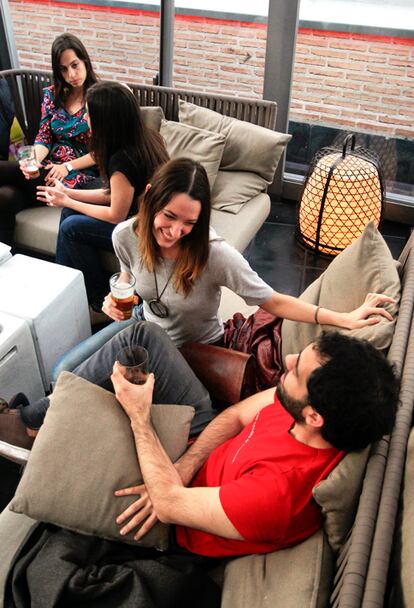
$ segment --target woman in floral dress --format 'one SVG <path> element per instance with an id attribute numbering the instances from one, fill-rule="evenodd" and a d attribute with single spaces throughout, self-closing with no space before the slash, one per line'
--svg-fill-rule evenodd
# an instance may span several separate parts
<path id="1" fill-rule="evenodd" d="M 41 176 L 32 180 L 19 162 L 9 161 L 0 161 L 0 240 L 12 244 L 15 216 L 20 210 L 40 204 L 36 200 L 36 186 L 46 184 L 53 184 L 56 178 L 69 188 L 84 188 L 97 187 L 97 177 L 98 173 L 94 160 L 88 152 L 90 130 L 85 117 L 86 110 L 85 97 L 88 88 L 97 81 L 88 53 L 80 40 L 72 34 L 62 34 L 55 39 L 52 45 L 53 86 L 45 88 L 42 105 L 40 127 L 34 143 Z"/>

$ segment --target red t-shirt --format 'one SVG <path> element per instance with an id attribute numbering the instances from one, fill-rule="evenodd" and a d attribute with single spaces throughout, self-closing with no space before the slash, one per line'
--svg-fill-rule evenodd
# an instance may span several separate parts
<path id="1" fill-rule="evenodd" d="M 296 544 L 315 533 L 321 527 L 322 519 L 320 509 L 312 497 L 312 488 L 332 470 L 345 454 L 335 448 L 321 449 L 310 447 L 294 439 L 289 432 L 295 421 L 279 402 L 275 393 L 275 402 L 261 410 L 250 424 L 245 427 L 238 435 L 230 439 L 213 451 L 192 482 L 192 487 L 220 487 L 220 500 L 226 514 L 244 540 L 231 540 L 188 527 L 176 526 L 177 543 L 193 553 L 215 557 L 270 552 Z"/>

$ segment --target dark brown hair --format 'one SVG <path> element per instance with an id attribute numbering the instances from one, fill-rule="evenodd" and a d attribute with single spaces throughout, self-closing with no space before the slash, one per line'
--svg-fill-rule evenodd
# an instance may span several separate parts
<path id="1" fill-rule="evenodd" d="M 169 159 L 163 140 L 157 132 L 144 125 L 138 101 L 128 86 L 118 82 L 101 82 L 92 86 L 87 92 L 86 99 L 91 127 L 91 134 L 90 149 L 96 161 L 102 177 L 108 182 L 109 166 L 110 159 L 118 151 L 122 149 L 138 172 L 144 173 L 143 180 L 148 182 L 158 166 Z"/>
<path id="2" fill-rule="evenodd" d="M 153 226 L 155 217 L 170 201 L 174 195 L 184 193 L 201 203 L 201 211 L 196 223 L 190 233 L 184 236 L 180 242 L 180 252 L 176 261 L 173 279 L 173 283 L 176 289 L 186 295 L 190 292 L 196 279 L 200 276 L 208 260 L 209 250 L 209 233 L 211 202 L 210 187 L 205 169 L 199 162 L 184 158 L 179 158 L 168 162 L 158 170 L 151 181 L 151 187 L 142 195 L 137 220 L 137 229 L 139 240 L 139 245 L 143 266 L 151 273 L 156 267 L 160 254 L 158 245 L 153 234 Z"/>
<path id="3" fill-rule="evenodd" d="M 66 82 L 62 75 L 60 63 L 60 59 L 63 52 L 67 50 L 73 50 L 78 58 L 84 62 L 87 74 L 84 87 L 85 94 L 90 86 L 97 82 L 97 77 L 93 69 L 89 55 L 84 45 L 74 34 L 69 33 L 65 33 L 56 37 L 52 44 L 51 53 L 51 60 L 53 73 L 54 89 L 54 94 L 56 105 L 62 107 L 72 90 L 72 86 Z"/>

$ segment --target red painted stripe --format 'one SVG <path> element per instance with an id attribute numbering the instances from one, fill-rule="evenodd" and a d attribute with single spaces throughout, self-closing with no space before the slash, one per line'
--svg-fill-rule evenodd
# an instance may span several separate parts
<path id="1" fill-rule="evenodd" d="M 59 2 L 59 0 L 19 0 L 19 3 L 36 4 L 44 4 L 51 6 L 63 7 L 69 9 L 82 9 L 86 10 L 88 9 L 96 11 L 127 14 L 134 15 L 142 15 L 159 17 L 159 12 L 153 11 L 134 9 L 131 8 L 103 6 L 90 4 L 85 4 L 81 2 L 77 3 L 69 3 Z"/>
<path id="2" fill-rule="evenodd" d="M 397 37 L 381 36 L 364 33 L 340 32 L 305 28 L 301 27 L 298 32 L 317 36 L 372 41 L 403 45 L 414 46 L 414 39 Z M 159 12 L 153 11 L 119 7 L 102 6 L 87 4 L 80 2 L 71 4 L 67 3 L 59 2 L 59 0 L 19 0 L 19 3 L 38 4 L 46 4 L 50 6 L 55 6 L 78 9 L 82 8 L 85 10 L 89 9 L 104 12 L 159 17 Z M 182 21 L 186 21 L 202 23 L 212 23 L 218 25 L 228 25 L 266 30 L 268 24 L 249 22 L 245 22 L 238 20 L 217 19 L 212 17 L 202 16 L 177 14 L 176 19 Z"/>
<path id="3" fill-rule="evenodd" d="M 312 35 L 323 37 L 340 38 L 356 40 L 372 41 L 398 44 L 409 45 L 414 45 L 414 39 L 408 38 L 393 37 L 387 36 L 382 36 L 364 33 L 341 32 L 313 29 L 303 28 L 299 28 L 299 32 L 307 35 L 311 34 Z"/>
<path id="4" fill-rule="evenodd" d="M 263 23 L 248 22 L 239 20 L 222 19 L 204 16 L 192 15 L 177 14 L 176 18 L 183 21 L 187 21 L 207 23 L 211 23 L 221 25 L 226 25 L 231 24 L 232 26 L 249 27 L 257 29 L 267 29 L 267 24 Z"/>

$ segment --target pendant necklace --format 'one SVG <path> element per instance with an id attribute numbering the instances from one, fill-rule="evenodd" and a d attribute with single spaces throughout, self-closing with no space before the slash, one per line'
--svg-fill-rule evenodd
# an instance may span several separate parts
<path id="1" fill-rule="evenodd" d="M 161 293 L 159 293 L 156 273 L 154 268 L 153 270 L 155 285 L 156 292 L 157 298 L 151 299 L 148 303 L 150 309 L 153 314 L 160 318 L 167 318 L 169 315 L 169 311 L 167 306 L 160 300 L 165 291 L 172 277 L 174 272 L 174 268 L 173 268 Z"/>

